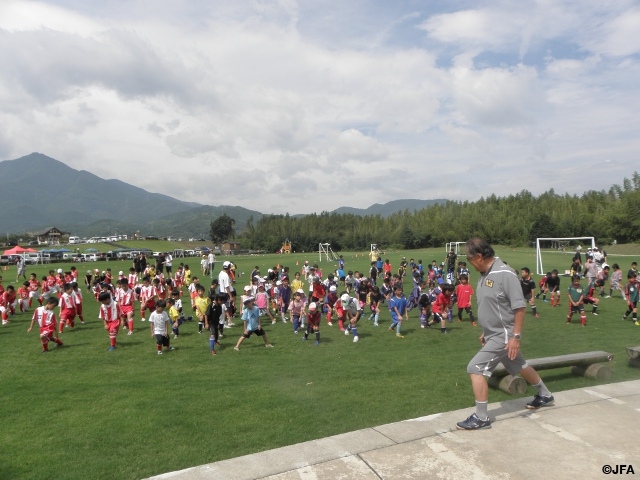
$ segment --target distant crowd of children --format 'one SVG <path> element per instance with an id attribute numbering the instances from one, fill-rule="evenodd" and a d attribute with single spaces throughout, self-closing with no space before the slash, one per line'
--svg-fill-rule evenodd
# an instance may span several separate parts
<path id="1" fill-rule="evenodd" d="M 135 313 L 139 311 L 141 321 L 149 321 L 150 332 L 156 342 L 158 354 L 171 349 L 170 331 L 175 339 L 179 338 L 181 325 L 196 318 L 199 334 L 208 332 L 210 353 L 214 356 L 226 329 L 235 326 L 233 320 L 238 312 L 244 330 L 233 349 L 238 350 L 244 341 L 254 335 L 262 337 L 266 347 L 272 347 L 262 326 L 262 320 L 291 322 L 294 335 L 303 332 L 303 342 L 313 335 L 315 345 L 319 345 L 321 320 L 325 315 L 328 327 L 336 320 L 341 331 L 359 341 L 358 324 L 367 309 L 374 326 L 378 326 L 382 307 L 386 306 L 392 319 L 388 329 L 403 339 L 402 326 L 413 309 L 418 309 L 421 328 L 430 328 L 438 323 L 442 334 L 448 334 L 447 323 L 453 321 L 453 309 L 457 306 L 457 318 L 460 323 L 465 312 L 475 327 L 476 321 L 472 308 L 473 289 L 469 283 L 469 272 L 464 261 L 456 262 L 456 255 L 451 251 L 439 266 L 435 260 L 424 269 L 421 261 L 402 259 L 395 274 L 389 260 L 376 259 L 366 275 L 358 271 L 345 271 L 344 258 L 340 257 L 337 270 L 325 276 L 320 268 L 305 261 L 301 269 L 291 274 L 289 267 L 277 265 L 262 276 L 256 265 L 240 297 L 236 298 L 234 264 L 226 261 L 208 289 L 191 272 L 188 265 L 179 264 L 172 279 L 150 265 L 139 273 L 133 266 L 126 275 L 121 271 L 113 278 L 110 269 L 87 271 L 84 280 L 85 287 L 100 304 L 99 316 L 109 337 L 111 352 L 117 348 L 117 335 L 121 329 L 133 335 Z M 68 272 L 50 270 L 48 275 L 38 279 L 35 273 L 16 290 L 10 284 L 5 291 L 0 276 L 0 313 L 4 325 L 16 311 L 25 312 L 37 303 L 28 332 L 38 323 L 43 352 L 48 351 L 50 341 L 63 346 L 60 336 L 66 328 L 75 328 L 76 317 L 84 324 L 82 291 L 79 287 L 77 270 L 72 266 Z M 589 257 L 585 265 L 574 259 L 571 271 L 571 283 L 567 290 L 569 309 L 566 322 L 570 324 L 574 313 L 580 314 L 581 325 L 586 326 L 585 304 L 592 304 L 592 315 L 598 315 L 599 297 L 605 297 L 604 284 L 609 280 L 608 298 L 617 290 L 629 305 L 623 319 L 631 316 L 637 326 L 638 280 L 637 264 L 633 262 L 624 287 L 620 265 L 595 264 Z M 529 303 L 534 317 L 539 318 L 535 302 L 541 295 L 544 302 L 550 298 L 552 308 L 561 305 L 560 278 L 557 270 L 551 271 L 536 284 L 527 267 L 521 269 L 521 284 L 524 297 Z M 182 302 L 183 288 L 186 284 L 193 316 L 186 316 Z M 587 283 L 586 289 L 580 284 L 584 277 Z"/>

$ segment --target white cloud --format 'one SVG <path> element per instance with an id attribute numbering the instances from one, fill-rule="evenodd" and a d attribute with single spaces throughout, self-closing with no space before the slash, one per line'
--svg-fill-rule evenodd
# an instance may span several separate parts
<path id="1" fill-rule="evenodd" d="M 542 0 L 526 3 L 504 0 L 483 5 L 463 0 L 457 10 L 407 9 L 400 3 L 378 1 L 309 3 L 292 1 L 161 1 L 152 9 L 142 0 L 115 3 L 8 0 L 0 4 L 0 133 L 0 158 L 14 158 L 37 150 L 82 169 L 191 201 L 215 204 L 237 204 L 267 212 L 305 212 L 347 204 L 362 207 L 404 196 L 472 199 L 493 194 L 510 194 L 526 188 L 538 193 L 550 187 L 576 192 L 620 182 L 621 169 L 633 170 L 638 152 L 638 95 L 640 10 L 632 0 L 603 4 L 578 4 L 568 1 Z M 591 166 L 604 158 L 611 160 L 603 174 L 576 177 L 570 168 L 552 168 L 554 175 L 532 174 L 535 165 L 580 164 Z"/>

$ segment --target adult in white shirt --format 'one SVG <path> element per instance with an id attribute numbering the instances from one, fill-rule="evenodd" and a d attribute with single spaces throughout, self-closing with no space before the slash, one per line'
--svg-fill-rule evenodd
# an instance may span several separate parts
<path id="1" fill-rule="evenodd" d="M 215 265 L 216 260 L 215 256 L 212 251 L 210 251 L 208 257 L 208 268 L 209 266 L 210 277 L 213 278 L 213 273 Z"/>
<path id="2" fill-rule="evenodd" d="M 168 277 L 170 277 L 172 273 L 172 262 L 173 258 L 171 254 L 167 252 L 166 254 L 165 252 L 165 260 L 164 264 L 166 272 Z"/>

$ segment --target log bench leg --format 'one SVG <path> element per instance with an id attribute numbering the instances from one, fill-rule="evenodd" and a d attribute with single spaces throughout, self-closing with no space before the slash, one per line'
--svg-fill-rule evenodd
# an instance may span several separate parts
<path id="1" fill-rule="evenodd" d="M 634 358 L 629 358 L 628 364 L 630 367 L 639 368 L 640 368 L 640 357 L 636 357 Z"/>
<path id="2" fill-rule="evenodd" d="M 573 366 L 571 370 L 574 375 L 582 376 L 593 379 L 599 381 L 607 381 L 611 379 L 611 369 L 608 365 L 598 364 L 593 364 L 586 367 L 582 366 Z"/>
<path id="3" fill-rule="evenodd" d="M 525 393 L 527 388 L 527 383 L 523 378 L 516 376 L 508 375 L 500 378 L 494 377 L 489 377 L 488 382 L 492 387 L 497 388 L 508 394 L 513 395 L 521 395 Z"/>

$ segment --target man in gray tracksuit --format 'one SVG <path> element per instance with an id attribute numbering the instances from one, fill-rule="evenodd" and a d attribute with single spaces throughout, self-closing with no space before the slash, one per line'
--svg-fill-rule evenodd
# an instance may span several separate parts
<path id="1" fill-rule="evenodd" d="M 483 330 L 480 340 L 482 345 L 481 349 L 470 362 L 467 367 L 476 401 L 476 412 L 464 421 L 457 423 L 457 429 L 472 430 L 490 428 L 491 422 L 487 414 L 488 386 L 484 376 L 489 377 L 498 364 L 502 363 L 511 375 L 520 375 L 537 389 L 538 393 L 531 402 L 526 405 L 530 410 L 553 404 L 554 399 L 536 371 L 525 360 L 520 351 L 520 340 L 526 308 L 526 304 L 517 274 L 499 258 L 495 256 L 494 250 L 484 239 L 473 238 L 466 243 L 466 258 L 480 274 L 476 291 L 478 307 L 478 321 Z"/>

